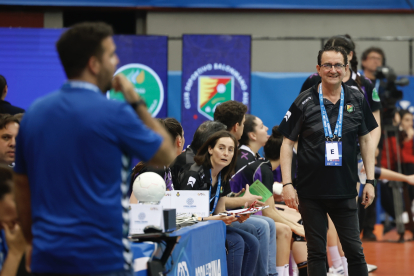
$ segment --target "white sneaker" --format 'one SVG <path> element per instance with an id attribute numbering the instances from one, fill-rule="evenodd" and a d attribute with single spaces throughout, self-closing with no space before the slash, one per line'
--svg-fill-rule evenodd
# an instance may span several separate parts
<path id="1" fill-rule="evenodd" d="M 335 269 L 333 266 L 329 268 L 329 274 L 330 272 L 332 276 L 335 275 L 345 275 L 345 273 L 342 265 L 340 266 L 339 267 Z"/>
<path id="2" fill-rule="evenodd" d="M 377 266 L 376 265 L 368 264 L 367 263 L 368 273 L 375 271 L 376 269 L 377 271 Z"/>

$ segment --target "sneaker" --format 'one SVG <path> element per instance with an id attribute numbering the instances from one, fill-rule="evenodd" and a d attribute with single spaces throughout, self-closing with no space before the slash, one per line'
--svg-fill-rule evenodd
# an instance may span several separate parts
<path id="1" fill-rule="evenodd" d="M 376 269 L 377 271 L 377 266 L 376 265 L 368 264 L 367 263 L 368 273 L 375 271 Z"/>
<path id="2" fill-rule="evenodd" d="M 342 265 L 340 266 L 339 267 L 335 269 L 333 266 L 329 268 L 329 273 L 331 273 L 331 275 L 345 275 L 345 273 Z"/>

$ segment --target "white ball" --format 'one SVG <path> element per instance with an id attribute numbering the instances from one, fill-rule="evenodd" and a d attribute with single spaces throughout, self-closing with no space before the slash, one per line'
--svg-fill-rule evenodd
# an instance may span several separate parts
<path id="1" fill-rule="evenodd" d="M 166 185 L 164 180 L 161 176 L 156 173 L 152 172 L 146 172 L 139 175 L 135 180 L 133 184 L 133 192 L 135 196 L 139 202 L 158 202 L 162 199 L 165 194 L 166 189 Z"/>

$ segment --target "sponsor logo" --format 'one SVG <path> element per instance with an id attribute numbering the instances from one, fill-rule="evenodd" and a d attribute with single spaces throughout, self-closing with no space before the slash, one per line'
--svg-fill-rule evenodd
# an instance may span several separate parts
<path id="1" fill-rule="evenodd" d="M 286 123 L 288 121 L 291 116 L 291 112 L 289 111 L 287 111 L 286 115 L 283 117 L 286 119 Z"/>
<path id="2" fill-rule="evenodd" d="M 185 261 L 178 263 L 177 268 L 177 276 L 190 276 L 187 265 Z"/>
<path id="3" fill-rule="evenodd" d="M 198 111 L 205 116 L 211 120 L 215 119 L 214 118 L 214 113 L 217 106 L 222 103 L 226 101 L 234 99 L 234 78 L 231 76 L 198 76 Z"/>
<path id="4" fill-rule="evenodd" d="M 142 212 L 140 214 L 139 212 L 138 219 L 142 221 L 143 220 L 146 218 L 146 214 Z"/>
<path id="5" fill-rule="evenodd" d="M 204 193 L 199 193 L 196 195 L 201 196 L 206 196 L 206 194 Z"/>
<path id="6" fill-rule="evenodd" d="M 123 66 L 118 69 L 115 73 L 115 75 L 122 74 L 126 76 L 129 81 L 131 81 L 134 86 L 135 90 L 145 101 L 148 107 L 148 110 L 154 118 L 158 114 L 163 104 L 164 100 L 164 89 L 161 80 L 155 71 L 149 67 L 145 65 L 137 63 L 132 63 Z M 108 98 L 120 100 L 124 100 L 122 93 L 116 93 L 114 89 L 111 89 L 108 94 Z"/>
<path id="7" fill-rule="evenodd" d="M 220 259 L 217 259 L 196 268 L 196 276 L 221 276 L 221 266 Z"/>
<path id="8" fill-rule="evenodd" d="M 187 208 L 195 208 L 198 206 L 194 205 L 195 200 L 194 202 L 194 199 L 189 197 L 189 198 L 186 199 L 186 204 L 182 206 L 184 207 Z"/>
<path id="9" fill-rule="evenodd" d="M 354 112 L 354 106 L 351 104 L 346 104 L 346 110 L 349 114 L 350 113 Z"/>
<path id="10" fill-rule="evenodd" d="M 155 210 L 156 211 L 160 210 L 156 207 L 151 207 L 150 210 L 153 211 Z"/>
<path id="11" fill-rule="evenodd" d="M 196 179 L 194 177 L 190 176 L 188 180 L 188 181 L 187 185 L 191 185 L 191 187 L 193 187 L 195 183 Z"/>
<path id="12" fill-rule="evenodd" d="M 303 101 L 302 104 L 303 105 L 309 101 L 310 99 L 311 101 L 311 97 L 309 97 Z"/>
<path id="13" fill-rule="evenodd" d="M 178 198 L 180 195 L 180 193 L 178 191 L 176 195 Z"/>

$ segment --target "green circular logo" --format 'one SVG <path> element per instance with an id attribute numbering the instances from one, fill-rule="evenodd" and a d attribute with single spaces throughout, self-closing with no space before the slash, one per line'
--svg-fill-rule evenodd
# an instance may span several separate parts
<path id="1" fill-rule="evenodd" d="M 154 118 L 159 112 L 163 104 L 164 98 L 164 89 L 161 81 L 159 77 L 156 72 L 149 67 L 145 65 L 137 63 L 131 63 L 133 64 L 128 64 L 121 67 L 115 72 L 115 75 L 122 74 L 126 76 L 128 80 L 132 82 L 135 87 L 135 91 L 144 99 L 148 107 L 148 110 Z M 111 99 L 126 101 L 121 93 L 116 93 L 114 89 L 109 90 L 108 98 Z"/>

